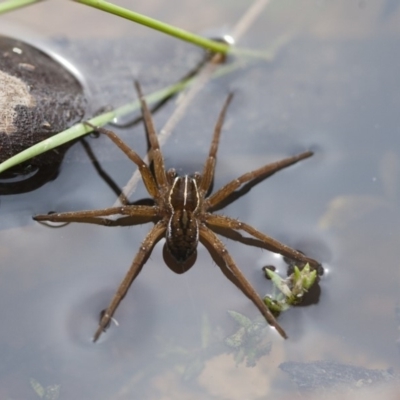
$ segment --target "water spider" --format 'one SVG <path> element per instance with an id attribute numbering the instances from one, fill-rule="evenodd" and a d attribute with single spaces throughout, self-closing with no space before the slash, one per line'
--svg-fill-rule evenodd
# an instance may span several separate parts
<path id="1" fill-rule="evenodd" d="M 262 233 L 248 224 L 229 217 L 211 213 L 218 208 L 222 208 L 223 203 L 243 185 L 266 178 L 272 174 L 312 155 L 310 151 L 269 164 L 250 172 L 244 174 L 228 183 L 213 194 L 209 193 L 212 185 L 216 163 L 216 156 L 223 122 L 232 94 L 228 96 L 220 113 L 214 131 L 208 157 L 204 165 L 202 174 L 179 176 L 172 170 L 165 171 L 163 158 L 151 115 L 139 85 L 136 81 L 135 85 L 141 104 L 143 117 L 153 160 L 153 170 L 112 131 L 92 126 L 97 131 L 108 136 L 138 167 L 147 191 L 154 201 L 154 205 L 126 205 L 97 210 L 57 213 L 46 215 L 38 215 L 33 218 L 38 221 L 95 223 L 107 226 L 115 226 L 115 220 L 106 217 L 121 215 L 125 218 L 131 218 L 132 225 L 151 221 L 154 225 L 140 246 L 131 266 L 112 299 L 108 307 L 101 316 L 98 328 L 92 340 L 96 341 L 109 324 L 118 306 L 150 255 L 157 242 L 165 237 L 164 258 L 168 266 L 177 273 L 186 272 L 194 263 L 198 241 L 207 248 L 214 259 L 218 258 L 218 264 L 225 276 L 243 292 L 255 305 L 270 324 L 275 327 L 282 337 L 287 338 L 286 334 L 228 252 L 225 246 L 215 233 L 223 230 L 235 233 L 243 231 L 261 243 L 268 249 L 294 260 L 302 265 L 309 263 L 314 267 L 319 266 L 318 262 Z"/>

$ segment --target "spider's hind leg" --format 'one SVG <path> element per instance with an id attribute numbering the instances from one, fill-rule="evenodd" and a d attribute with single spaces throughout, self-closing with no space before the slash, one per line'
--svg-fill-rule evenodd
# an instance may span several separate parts
<path id="1" fill-rule="evenodd" d="M 99 325 L 93 337 L 93 342 L 96 342 L 100 336 L 107 328 L 115 312 L 123 298 L 124 298 L 132 283 L 141 271 L 144 264 L 147 260 L 157 242 L 161 239 L 165 232 L 166 228 L 166 224 L 164 220 L 160 220 L 150 231 L 142 243 L 133 261 L 130 268 L 125 276 L 100 320 Z"/>
<path id="2" fill-rule="evenodd" d="M 211 255 L 217 263 L 226 277 L 246 295 L 260 311 L 270 325 L 274 326 L 279 333 L 283 338 L 287 338 L 286 333 L 276 320 L 268 308 L 264 303 L 250 283 L 239 269 L 221 241 L 210 229 L 203 225 L 200 225 L 200 239 L 207 249 L 212 248 L 219 257 L 215 258 L 213 256 L 214 251 L 210 252 Z M 220 257 L 222 259 L 222 263 L 217 262 Z"/>
<path id="3" fill-rule="evenodd" d="M 206 214 L 206 223 L 211 227 L 218 227 L 235 230 L 236 231 L 243 231 L 249 234 L 253 237 L 263 242 L 268 248 L 272 252 L 278 253 L 291 259 L 304 264 L 309 263 L 311 267 L 318 270 L 321 268 L 321 264 L 317 261 L 304 255 L 304 254 L 290 247 L 267 235 L 254 228 L 250 225 L 232 218 L 226 216 L 214 214 Z"/>

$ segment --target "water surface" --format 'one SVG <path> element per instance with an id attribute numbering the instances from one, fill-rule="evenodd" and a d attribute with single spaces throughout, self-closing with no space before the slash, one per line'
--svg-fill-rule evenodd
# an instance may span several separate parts
<path id="1" fill-rule="evenodd" d="M 283 34 L 293 35 L 271 63 L 258 62 L 209 84 L 197 98 L 163 150 L 167 166 L 190 173 L 201 169 L 207 153 L 215 120 L 228 92 L 236 93 L 228 113 L 219 152 L 215 188 L 249 170 L 311 148 L 316 155 L 268 179 L 222 212 L 244 221 L 323 262 L 326 272 L 320 283 L 321 293 L 319 304 L 290 310 L 279 318 L 290 338 L 285 342 L 271 329 L 265 330 L 272 345 L 270 354 L 261 358 L 253 368 L 237 365 L 222 340 L 238 328 L 226 312 L 232 309 L 255 319 L 258 311 L 219 271 L 204 248 L 200 248 L 196 265 L 182 277 L 165 268 L 160 242 L 115 315 L 120 326 L 113 326 L 96 346 L 91 342 L 100 310 L 106 307 L 151 225 L 126 228 L 109 228 L 76 224 L 52 230 L 31 220 L 32 215 L 45 212 L 103 208 L 113 205 L 116 196 L 98 174 L 79 143 L 69 151 L 58 178 L 32 193 L 2 197 L 0 205 L 1 220 L 0 341 L 0 393 L 2 398 L 38 398 L 31 383 L 36 382 L 49 390 L 59 384 L 59 398 L 118 399 L 233 399 L 289 398 L 298 390 L 279 366 L 283 362 L 326 360 L 370 368 L 398 370 L 398 322 L 395 311 L 398 298 L 398 246 L 400 233 L 399 194 L 399 30 L 400 11 L 388 3 L 306 2 L 300 11 L 292 0 L 268 7 L 238 45 L 266 50 Z M 100 42 L 113 44 L 113 52 L 138 38 L 159 36 L 100 13 L 71 3 L 65 4 L 65 23 L 40 26 L 46 12 L 61 14 L 49 1 L 1 18 L 36 31 L 65 56 L 77 59 L 79 68 L 89 74 Z M 189 5 L 177 3 L 175 9 L 183 8 L 181 18 L 157 2 L 146 11 L 143 4 L 140 10 L 197 32 L 234 23 L 247 7 L 242 2 L 202 4 L 198 17 L 191 22 Z M 98 84 L 97 103 L 126 101 L 130 90 L 114 98 L 105 90 L 112 81 L 127 88 L 132 75 L 144 80 L 147 91 L 167 85 L 166 78 L 154 79 L 154 71 L 147 70 L 139 49 L 127 69 L 103 69 L 91 78 Z M 284 262 L 271 253 L 224 240 L 234 259 L 262 296 L 271 289 L 264 279 L 260 267 L 272 263 L 284 272 Z M 104 137 L 87 139 L 105 170 L 123 187 L 134 168 Z M 118 132 L 142 155 L 146 145 L 142 126 Z M 161 37 L 148 54 L 162 54 L 159 64 L 187 65 L 165 56 L 160 49 L 172 40 Z M 156 124 L 160 128 L 174 109 L 173 101 L 156 114 Z M 214 347 L 203 349 L 202 338 L 208 325 Z M 351 392 L 351 399 L 378 395 L 368 390 Z M 71 21 L 85 21 L 77 31 L 67 26 Z M 144 198 L 145 190 L 140 185 L 132 198 Z M 84 64 L 78 51 L 83 48 L 89 63 Z M 384 386 L 388 399 L 393 389 L 392 384 Z M 37 11 L 35 23 L 28 15 Z M 196 62 L 197 52 L 187 62 Z M 324 395 L 335 395 L 328 387 Z"/>

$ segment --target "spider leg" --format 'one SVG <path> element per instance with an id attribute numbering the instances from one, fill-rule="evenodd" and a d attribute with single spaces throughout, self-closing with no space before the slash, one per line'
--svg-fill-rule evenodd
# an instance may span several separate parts
<path id="1" fill-rule="evenodd" d="M 214 130 L 213 137 L 210 148 L 209 155 L 205 163 L 203 170 L 202 177 L 199 189 L 200 193 L 204 196 L 208 191 L 213 180 L 216 162 L 216 156 L 218 148 L 221 131 L 227 109 L 233 97 L 233 93 L 230 93 L 227 98 L 220 113 Z"/>
<path id="2" fill-rule="evenodd" d="M 100 217 L 104 217 L 119 214 L 138 218 L 139 223 L 149 222 L 158 215 L 158 211 L 155 207 L 139 205 L 135 206 L 129 205 L 131 206 L 114 207 L 96 210 L 78 211 L 40 215 L 33 216 L 33 219 L 37 221 L 64 222 L 70 222 L 91 223 L 109 226 L 112 226 L 114 221 L 106 218 L 97 218 Z"/>
<path id="3" fill-rule="evenodd" d="M 96 342 L 100 336 L 102 332 L 104 332 L 110 322 L 113 315 L 122 300 L 125 296 L 131 285 L 134 280 L 140 272 L 144 264 L 150 255 L 155 245 L 162 237 L 166 229 L 166 224 L 164 220 L 162 220 L 157 223 L 147 235 L 140 247 L 132 263 L 130 268 L 122 281 L 100 321 L 98 328 L 95 333 L 93 338 L 93 342 Z"/>
<path id="4" fill-rule="evenodd" d="M 142 92 L 141 87 L 138 81 L 135 81 L 135 86 L 141 105 L 144 122 L 147 134 L 151 147 L 154 166 L 154 171 L 156 180 L 158 184 L 162 187 L 167 187 L 167 180 L 164 163 L 164 160 L 161 152 L 157 135 L 152 117 Z"/>
<path id="5" fill-rule="evenodd" d="M 127 155 L 127 157 L 137 165 L 142 176 L 143 181 L 147 190 L 151 197 L 158 197 L 159 193 L 157 184 L 148 166 L 137 153 L 133 150 L 117 135 L 113 131 L 106 129 L 102 127 L 97 127 L 88 122 L 84 122 L 84 124 L 90 127 L 94 130 L 106 135 Z"/>
<path id="6" fill-rule="evenodd" d="M 128 200 L 122 191 L 108 174 L 102 167 L 94 153 L 91 147 L 84 137 L 80 141 L 92 164 L 95 169 L 99 175 L 117 196 L 120 196 L 121 204 L 127 205 L 129 202 Z"/>
<path id="7" fill-rule="evenodd" d="M 278 323 L 268 308 L 264 303 L 250 283 L 239 269 L 221 241 L 211 230 L 204 225 L 200 225 L 200 237 L 202 241 L 207 243 L 206 247 L 210 246 L 213 247 L 226 264 L 226 268 L 220 267 L 225 276 L 241 290 L 254 304 L 262 314 L 270 325 L 274 326 L 279 333 L 284 338 L 288 338 L 282 327 Z"/>
<path id="8" fill-rule="evenodd" d="M 232 180 L 206 199 L 206 210 L 216 206 L 223 201 L 237 189 L 243 184 L 256 179 L 260 177 L 268 177 L 277 172 L 313 155 L 313 152 L 308 151 L 302 153 L 295 156 L 289 157 L 279 161 L 272 163 L 266 165 L 260 168 L 244 174 L 236 179 Z"/>
<path id="9" fill-rule="evenodd" d="M 209 228 L 216 227 L 229 228 L 235 230 L 241 230 L 262 241 L 269 247 L 271 251 L 275 252 L 294 260 L 303 263 L 309 263 L 312 267 L 317 269 L 320 265 L 320 263 L 314 259 L 310 258 L 286 245 L 261 232 L 249 225 L 245 223 L 226 216 L 211 214 L 206 214 L 205 222 L 211 227 Z"/>

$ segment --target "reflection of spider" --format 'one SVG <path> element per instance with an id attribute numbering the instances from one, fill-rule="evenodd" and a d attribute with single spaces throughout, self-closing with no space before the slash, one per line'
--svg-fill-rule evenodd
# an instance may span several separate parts
<path id="1" fill-rule="evenodd" d="M 258 231 L 250 225 L 228 217 L 211 213 L 213 209 L 221 208 L 224 201 L 244 184 L 260 180 L 276 172 L 312 155 L 309 151 L 262 167 L 256 170 L 249 172 L 230 182 L 213 194 L 208 195 L 213 181 L 217 152 L 221 130 L 226 111 L 233 95 L 228 96 L 218 118 L 208 156 L 201 174 L 177 176 L 174 170 L 166 171 L 151 115 L 141 92 L 140 85 L 135 83 L 141 103 L 142 111 L 154 165 L 154 174 L 135 151 L 131 149 L 114 133 L 108 130 L 91 126 L 96 130 L 107 135 L 138 167 L 147 191 L 154 201 L 154 205 L 126 205 L 98 210 L 60 213 L 45 215 L 38 215 L 33 218 L 38 221 L 69 222 L 84 222 L 112 226 L 117 225 L 117 221 L 105 217 L 119 214 L 132 225 L 148 222 L 155 224 L 145 238 L 138 251 L 127 274 L 121 283 L 110 304 L 103 314 L 93 340 L 96 341 L 108 325 L 119 304 L 149 257 L 155 245 L 161 238 L 165 237 L 164 258 L 169 267 L 177 273 L 183 273 L 193 265 L 196 257 L 196 249 L 199 241 L 208 249 L 226 277 L 240 289 L 257 307 L 269 323 L 275 327 L 282 336 L 287 336 L 256 292 L 237 266 L 221 241 L 213 231 L 225 230 L 234 234 L 241 230 L 249 234 L 265 247 L 303 264 L 308 262 L 314 267 L 320 265 L 316 261 Z"/>

